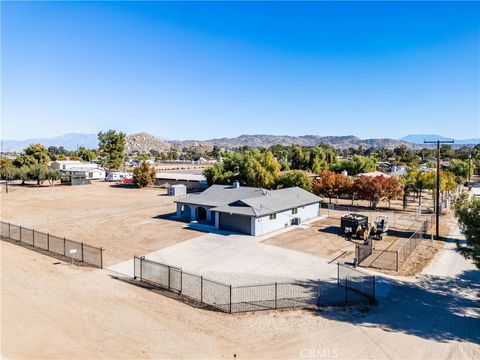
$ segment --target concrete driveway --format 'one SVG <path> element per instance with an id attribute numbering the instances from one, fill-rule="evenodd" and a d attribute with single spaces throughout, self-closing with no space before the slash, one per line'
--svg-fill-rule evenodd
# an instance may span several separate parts
<path id="1" fill-rule="evenodd" d="M 233 234 L 221 234 L 209 233 L 148 254 L 137 254 L 144 255 L 148 259 L 156 261 L 181 268 L 185 271 L 211 278 L 215 280 L 233 284 L 249 284 L 270 281 L 288 281 L 294 279 L 321 279 L 336 278 L 337 272 L 337 267 L 335 263 L 329 264 L 327 259 L 300 252 L 262 243 L 263 238 Z M 133 275 L 133 261 L 130 260 L 108 268 L 116 272 L 131 276 Z"/>

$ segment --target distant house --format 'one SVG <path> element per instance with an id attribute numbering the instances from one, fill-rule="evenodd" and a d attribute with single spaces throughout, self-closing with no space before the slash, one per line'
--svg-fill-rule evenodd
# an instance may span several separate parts
<path id="1" fill-rule="evenodd" d="M 50 168 L 56 170 L 64 172 L 72 168 L 80 168 L 78 167 L 94 169 L 98 168 L 98 164 L 92 163 L 88 163 L 77 160 L 55 160 L 57 161 L 52 161 L 50 164 Z"/>
<path id="2" fill-rule="evenodd" d="M 94 168 L 81 166 L 83 167 L 71 167 L 64 171 L 66 175 L 67 175 L 73 178 L 83 178 L 91 180 L 105 180 L 106 174 L 105 170 L 97 167 Z"/>
<path id="3" fill-rule="evenodd" d="M 389 177 L 390 175 L 384 173 L 379 171 L 372 171 L 374 172 L 362 173 L 357 174 L 357 176 L 362 176 L 375 177 L 380 176 Z"/>
<path id="4" fill-rule="evenodd" d="M 298 187 L 287 188 L 276 190 L 266 190 L 261 188 L 247 187 L 242 187 L 236 182 L 232 185 L 213 185 L 201 193 L 189 195 L 182 199 L 176 201 L 177 207 L 177 217 L 189 221 L 197 221 L 216 226 L 215 229 L 237 232 L 258 236 L 314 218 L 319 215 L 319 208 L 320 198 L 313 194 Z"/>

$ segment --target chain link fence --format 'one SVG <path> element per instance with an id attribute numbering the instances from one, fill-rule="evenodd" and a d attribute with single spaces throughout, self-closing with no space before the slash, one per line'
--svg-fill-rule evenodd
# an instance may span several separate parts
<path id="1" fill-rule="evenodd" d="M 160 263 L 140 257 L 134 257 L 134 278 L 178 294 L 182 297 L 207 305 L 223 312 L 234 313 L 289 308 L 317 308 L 323 306 L 349 305 L 359 303 L 375 302 L 375 277 L 348 266 L 337 263 L 338 269 L 337 280 L 313 280 L 269 283 L 238 286 L 219 282 L 202 276 L 186 272 L 180 268 Z"/>
<path id="2" fill-rule="evenodd" d="M 48 252 L 57 256 L 63 257 L 66 260 L 79 262 L 96 267 L 103 268 L 103 257 L 102 255 L 103 249 L 89 245 L 53 235 L 28 228 L 1 221 L 0 224 L 0 233 L 1 237 L 25 244 Z"/>

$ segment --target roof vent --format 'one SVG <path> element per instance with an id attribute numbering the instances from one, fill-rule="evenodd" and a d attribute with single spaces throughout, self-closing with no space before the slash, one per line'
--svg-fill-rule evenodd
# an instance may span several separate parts
<path id="1" fill-rule="evenodd" d="M 238 182 L 237 180 L 233 182 L 232 187 L 235 188 L 239 188 L 240 186 L 239 180 Z"/>

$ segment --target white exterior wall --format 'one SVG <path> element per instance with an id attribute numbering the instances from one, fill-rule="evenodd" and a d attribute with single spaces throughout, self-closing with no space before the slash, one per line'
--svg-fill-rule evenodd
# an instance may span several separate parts
<path id="1" fill-rule="evenodd" d="M 287 210 L 276 214 L 276 219 L 270 220 L 269 215 L 261 217 L 256 218 L 252 218 L 252 235 L 256 236 L 263 235 L 270 232 L 281 229 L 285 227 L 290 226 L 293 218 L 300 218 L 302 222 L 313 218 L 318 216 L 319 212 L 319 203 L 315 203 L 310 205 L 298 207 L 297 214 L 292 214 L 292 209 Z"/>
<path id="2" fill-rule="evenodd" d="M 88 178 L 97 180 L 101 180 L 105 179 L 106 175 L 106 172 L 103 170 L 99 169 L 95 169 L 88 172 Z"/>

